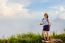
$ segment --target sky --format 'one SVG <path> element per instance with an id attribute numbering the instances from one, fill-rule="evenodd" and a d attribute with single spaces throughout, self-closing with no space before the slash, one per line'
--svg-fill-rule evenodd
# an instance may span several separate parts
<path id="1" fill-rule="evenodd" d="M 64 3 L 65 5 L 65 0 L 0 0 L 0 38 L 3 38 L 8 37 L 12 35 L 18 34 L 31 32 L 36 33 L 41 33 L 42 31 L 42 26 L 39 25 L 41 21 L 41 19 L 42 19 L 45 12 L 47 12 L 49 16 L 49 19 L 51 23 L 50 33 L 54 32 L 59 33 L 63 33 L 63 31 L 65 27 L 65 7 Z"/>

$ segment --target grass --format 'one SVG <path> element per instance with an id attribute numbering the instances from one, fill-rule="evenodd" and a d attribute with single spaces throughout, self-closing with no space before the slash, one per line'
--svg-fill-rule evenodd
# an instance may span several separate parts
<path id="1" fill-rule="evenodd" d="M 41 40 L 42 36 L 39 34 L 27 33 L 29 34 L 18 34 L 14 36 L 9 37 L 11 38 L 5 39 L 0 39 L 0 43 L 42 43 Z M 65 43 L 65 34 L 60 34 L 58 35 L 54 33 L 52 34 L 54 35 L 50 36 L 56 39 L 60 39 L 64 41 L 62 42 Z"/>

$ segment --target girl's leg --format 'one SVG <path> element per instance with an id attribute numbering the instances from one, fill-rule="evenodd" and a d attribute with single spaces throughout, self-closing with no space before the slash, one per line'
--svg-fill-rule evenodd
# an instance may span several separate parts
<path id="1" fill-rule="evenodd" d="M 49 36 L 48 31 L 42 31 L 42 36 L 45 40 L 49 40 Z"/>
<path id="2" fill-rule="evenodd" d="M 42 36 L 44 39 L 45 41 L 46 39 L 46 35 L 47 37 L 46 32 L 47 31 L 42 31 Z"/>
<path id="3" fill-rule="evenodd" d="M 49 40 L 49 35 L 47 30 L 46 33 L 47 40 Z"/>

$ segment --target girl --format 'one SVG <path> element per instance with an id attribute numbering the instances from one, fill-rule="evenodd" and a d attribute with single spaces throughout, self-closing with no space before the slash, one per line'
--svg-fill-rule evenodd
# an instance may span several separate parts
<path id="1" fill-rule="evenodd" d="M 44 17 L 42 20 L 42 23 L 39 24 L 44 26 L 43 27 L 42 35 L 44 38 L 44 40 L 49 40 L 49 36 L 48 33 L 50 29 L 50 23 L 48 18 L 48 14 L 46 13 L 45 12 Z"/>

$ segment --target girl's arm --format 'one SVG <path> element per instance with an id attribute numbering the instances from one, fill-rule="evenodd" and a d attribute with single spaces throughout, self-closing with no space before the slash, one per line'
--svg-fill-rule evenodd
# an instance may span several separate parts
<path id="1" fill-rule="evenodd" d="M 41 25 L 43 25 L 43 18 L 40 24 Z"/>

